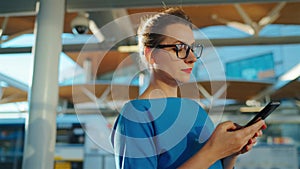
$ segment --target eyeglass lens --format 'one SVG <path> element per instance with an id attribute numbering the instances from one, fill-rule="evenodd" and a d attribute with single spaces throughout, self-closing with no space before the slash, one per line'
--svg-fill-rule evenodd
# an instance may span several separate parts
<path id="1" fill-rule="evenodd" d="M 191 49 L 197 59 L 199 59 L 201 55 L 202 51 L 202 46 L 197 44 L 198 45 L 195 45 L 191 46 L 191 47 L 185 44 L 180 44 L 176 45 L 176 53 L 178 57 L 179 58 L 184 59 L 188 57 L 190 51 Z"/>

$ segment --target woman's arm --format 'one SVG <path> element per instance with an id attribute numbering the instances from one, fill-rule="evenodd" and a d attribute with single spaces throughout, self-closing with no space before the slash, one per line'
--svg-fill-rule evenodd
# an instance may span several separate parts
<path id="1" fill-rule="evenodd" d="M 153 138 L 152 140 L 153 127 L 147 123 L 137 123 L 129 120 L 123 116 L 119 116 L 115 124 L 111 137 L 114 149 L 116 166 L 117 169 L 129 169 L 134 168 L 139 169 L 143 168 L 144 169 L 150 169 L 157 168 L 157 161 L 155 145 Z"/>
<path id="2" fill-rule="evenodd" d="M 238 154 L 235 154 L 227 157 L 222 160 L 224 169 L 233 169 L 238 156 Z"/>
<path id="3" fill-rule="evenodd" d="M 177 169 L 206 169 L 208 168 L 219 159 L 218 157 L 214 155 L 214 154 L 209 146 L 205 146 L 200 150 L 192 157 L 186 162 Z"/>

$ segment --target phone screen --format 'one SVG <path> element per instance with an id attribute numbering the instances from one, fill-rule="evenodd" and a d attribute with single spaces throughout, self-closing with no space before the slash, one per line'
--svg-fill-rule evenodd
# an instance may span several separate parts
<path id="1" fill-rule="evenodd" d="M 245 127 L 249 126 L 253 124 L 257 121 L 261 119 L 263 119 L 263 120 L 273 112 L 280 104 L 281 103 L 276 101 L 271 101 L 273 102 L 268 103 L 260 112 L 245 125 Z"/>

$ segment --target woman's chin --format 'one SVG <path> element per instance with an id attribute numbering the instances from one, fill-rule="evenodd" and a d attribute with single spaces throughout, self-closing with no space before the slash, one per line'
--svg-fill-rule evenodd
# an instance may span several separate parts
<path id="1" fill-rule="evenodd" d="M 190 78 L 189 77 L 187 78 L 183 78 L 177 79 L 178 86 L 179 85 L 181 85 L 185 83 L 189 83 L 190 82 Z"/>

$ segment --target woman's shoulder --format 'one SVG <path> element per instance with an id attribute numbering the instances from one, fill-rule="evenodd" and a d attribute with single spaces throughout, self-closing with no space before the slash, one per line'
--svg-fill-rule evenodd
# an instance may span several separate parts
<path id="1" fill-rule="evenodd" d="M 149 98 L 151 99 L 138 98 L 131 100 L 130 100 L 126 103 L 141 104 L 149 102 L 158 103 L 163 101 L 164 103 L 164 101 L 173 102 L 183 102 L 183 101 L 187 103 L 200 105 L 198 103 L 198 102 L 192 99 L 188 98 L 172 97 L 166 97 L 162 98 Z"/>
<path id="2" fill-rule="evenodd" d="M 168 103 L 170 104 L 175 103 L 179 103 L 188 104 L 196 106 L 200 106 L 201 107 L 199 103 L 195 100 L 189 98 L 171 97 L 167 97 L 165 98 L 160 98 L 142 99 L 137 99 L 129 100 L 125 105 L 125 106 L 132 105 L 136 106 L 143 105 L 155 104 Z"/>
<path id="3" fill-rule="evenodd" d="M 131 100 L 125 103 L 120 112 L 121 115 L 128 114 L 128 113 L 133 114 L 144 114 L 151 110 L 155 107 L 161 107 L 164 101 L 164 99 L 133 99 L 135 100 Z"/>
<path id="4" fill-rule="evenodd" d="M 132 111 L 136 112 L 136 111 L 140 112 L 144 112 L 150 110 L 170 110 L 175 109 L 198 110 L 195 112 L 205 112 L 204 110 L 198 102 L 194 100 L 187 98 L 172 97 L 168 97 L 166 98 L 161 98 L 141 99 L 136 99 L 128 101 L 122 108 L 122 112 Z"/>
<path id="5" fill-rule="evenodd" d="M 131 109 L 136 110 L 146 110 L 144 109 L 150 106 L 149 104 L 149 100 L 147 99 L 132 99 L 134 100 L 129 100 L 129 101 L 125 103 L 122 109 L 123 111 L 126 110 L 133 110 Z"/>

